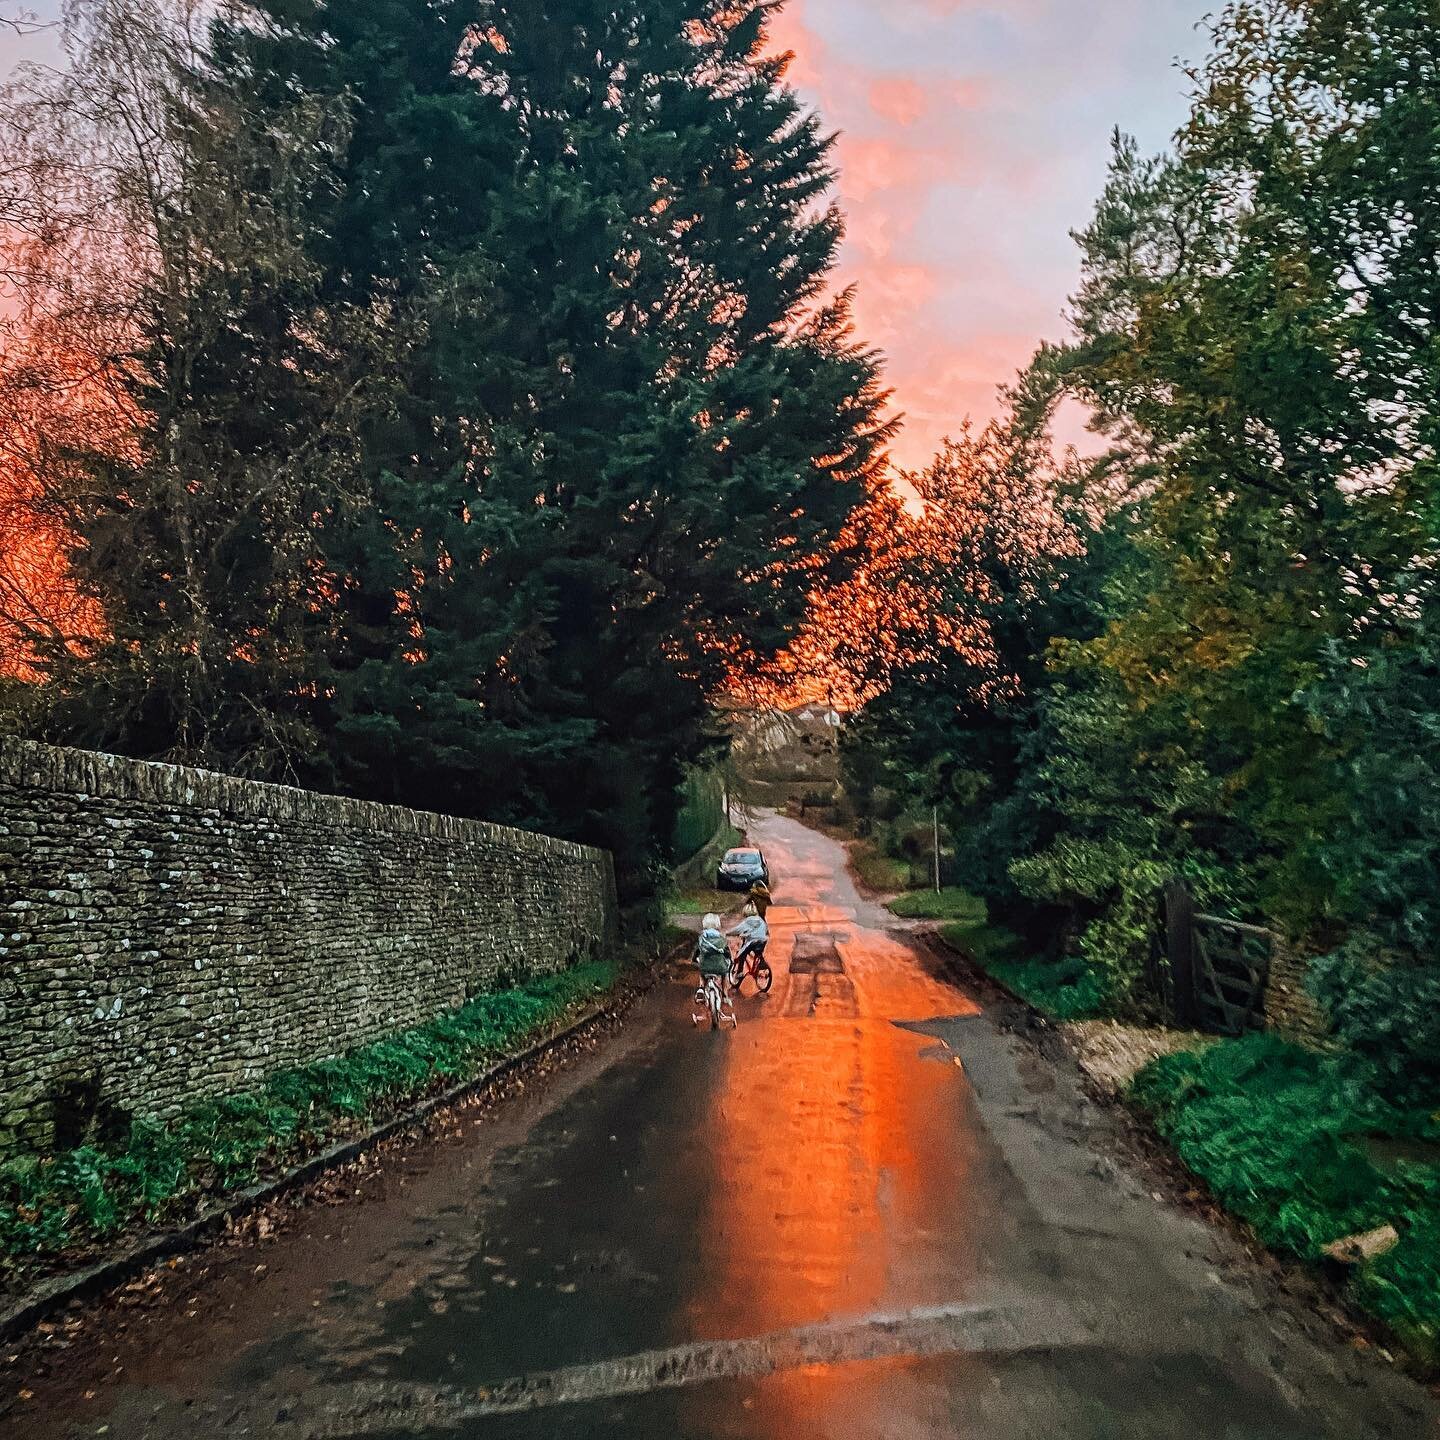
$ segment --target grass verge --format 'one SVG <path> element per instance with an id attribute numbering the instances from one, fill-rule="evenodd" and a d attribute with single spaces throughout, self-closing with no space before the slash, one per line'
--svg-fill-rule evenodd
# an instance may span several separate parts
<path id="1" fill-rule="evenodd" d="M 721 891 L 710 887 L 690 886 L 675 891 L 666 896 L 665 905 L 667 919 L 685 915 L 700 915 L 712 911 L 722 914 L 738 908 L 744 901 L 744 894 L 734 891 Z"/>
<path id="2" fill-rule="evenodd" d="M 0 1168 L 0 1275 L 12 1286 L 42 1265 L 72 1258 L 134 1226 L 187 1219 L 199 1200 L 236 1189 L 298 1161 L 331 1140 L 356 1131 L 377 1114 L 479 1073 L 490 1063 L 534 1039 L 580 1005 L 614 988 L 622 971 L 616 961 L 597 961 L 511 988 L 477 996 L 461 1008 L 424 1025 L 321 1062 L 275 1073 L 260 1089 L 195 1104 L 170 1121 L 135 1118 L 126 1137 L 110 1147 L 88 1145 L 52 1156 L 20 1158 Z"/>
<path id="3" fill-rule="evenodd" d="M 987 910 L 984 901 L 961 887 L 948 887 L 938 892 L 932 889 L 910 891 L 896 897 L 888 906 L 895 914 L 909 918 L 935 919 L 956 922 L 973 926 L 986 924 Z"/>
<path id="4" fill-rule="evenodd" d="M 1026 957 L 1022 940 L 1003 925 L 991 923 L 984 900 L 957 886 L 939 892 L 919 890 L 898 896 L 889 906 L 895 913 L 910 918 L 944 920 L 939 937 L 1038 1010 L 1056 1021 L 1081 1020 L 1104 1014 L 1110 1006 L 1104 980 L 1077 958 L 1050 960 Z"/>
<path id="5" fill-rule="evenodd" d="M 908 890 L 914 882 L 910 865 L 906 861 L 896 859 L 884 853 L 874 841 L 866 839 L 854 842 L 849 848 L 849 864 L 853 874 L 865 888 L 879 892 L 891 892 Z"/>
<path id="6" fill-rule="evenodd" d="M 1399 1244 L 1351 1272 L 1347 1289 L 1358 1307 L 1385 1323 L 1426 1366 L 1440 1366 L 1440 1114 L 1398 1111 L 1367 1090 L 1338 1056 L 1319 1054 L 1265 1034 L 1158 1058 L 1136 1076 L 1129 1097 L 1152 1117 L 1159 1131 L 1227 1209 L 1249 1223 L 1263 1244 L 1279 1252 L 1315 1262 L 1328 1242 L 1390 1223 L 1400 1234 Z"/>
<path id="7" fill-rule="evenodd" d="M 693 931 L 677 924 L 667 921 L 661 929 L 657 938 L 659 956 L 663 957 L 683 946 L 689 949 L 694 943 L 697 937 Z"/>
<path id="8" fill-rule="evenodd" d="M 1027 1002 L 1053 1020 L 1064 1022 L 1096 1018 L 1111 1013 L 1111 997 L 1104 979 L 1077 957 L 1068 957 L 1057 960 L 1015 958 L 1018 941 L 1003 931 L 999 944 L 992 941 L 992 958 L 978 957 L 982 967 Z"/>

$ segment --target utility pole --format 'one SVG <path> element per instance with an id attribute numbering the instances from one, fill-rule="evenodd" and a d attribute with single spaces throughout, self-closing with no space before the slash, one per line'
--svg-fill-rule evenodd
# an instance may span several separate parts
<path id="1" fill-rule="evenodd" d="M 934 888 L 937 893 L 942 891 L 941 876 L 941 866 L 938 815 L 938 805 L 934 805 L 932 810 L 933 851 L 934 867 Z"/>

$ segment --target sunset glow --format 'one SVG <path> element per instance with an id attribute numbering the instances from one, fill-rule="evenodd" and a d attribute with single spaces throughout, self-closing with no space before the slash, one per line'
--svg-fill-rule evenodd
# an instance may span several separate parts
<path id="1" fill-rule="evenodd" d="M 21 333 L 7 331 L 7 346 L 0 360 L 0 675 L 33 676 L 34 639 L 73 646 L 103 631 L 103 618 L 94 599 L 81 591 L 71 579 L 67 554 L 71 542 L 57 513 L 56 494 L 66 483 L 67 455 L 86 446 L 117 456 L 127 452 L 135 420 L 116 393 L 97 381 L 102 368 L 98 358 L 70 345 L 46 344 L 42 336 L 26 347 Z"/>
<path id="2" fill-rule="evenodd" d="M 1160 145 L 1183 111 L 1184 78 L 1168 61 L 1197 47 L 1198 0 L 1117 0 L 1098 7 L 1069 7 L 1060 0 L 1023 0 L 1003 6 L 979 0 L 896 0 L 880 26 L 863 0 L 791 0 L 772 20 L 771 48 L 794 52 L 787 78 L 837 133 L 838 200 L 848 225 L 837 284 L 855 286 L 855 332 L 886 353 L 895 406 L 907 417 L 891 453 L 901 471 L 919 471 L 969 416 L 982 422 L 996 413 L 996 388 L 1028 360 L 1039 340 L 1063 333 L 1063 303 L 1078 271 L 1067 229 L 1084 222 L 1102 178 L 1111 127 L 1134 130 L 1148 147 Z M 886 553 L 875 553 L 843 591 L 816 599 L 813 618 L 779 663 L 780 690 L 794 700 L 832 694 L 843 704 L 857 704 L 882 680 L 865 669 L 903 663 L 922 629 L 928 643 L 958 640 L 929 633 L 937 622 L 880 613 L 898 600 L 885 586 Z M 82 619 L 60 576 L 61 538 L 32 508 L 25 472 L 13 464 L 2 480 L 9 542 L 0 578 L 11 590 L 41 595 L 71 623 Z M 914 491 L 902 481 L 900 510 L 881 517 L 872 504 L 851 529 L 870 527 L 896 554 L 922 541 Z M 57 36 L 44 32 L 0 40 L 0 79 L 21 60 L 53 60 Z M 1083 439 L 1083 418 L 1070 413 L 1058 428 L 1062 442 Z M 58 16 L 58 0 L 35 7 L 42 22 Z M 848 653 L 844 682 L 836 672 L 836 650 Z"/>
<path id="3" fill-rule="evenodd" d="M 1187 82 L 1171 62 L 1203 49 L 1194 27 L 1210 7 L 1198 0 L 1111 0 L 1090 6 L 1047 0 L 895 0 L 880 13 L 864 0 L 790 0 L 772 21 L 772 44 L 796 54 L 788 78 L 839 135 L 839 202 L 848 219 L 841 282 L 857 284 L 857 332 L 885 351 L 896 404 L 908 421 L 892 450 L 898 465 L 918 469 L 967 415 L 982 421 L 995 414 L 995 388 L 1026 363 L 1039 340 L 1061 333 L 1063 304 L 1077 277 L 1076 255 L 1066 230 L 1086 223 L 1103 178 L 1110 132 L 1116 126 L 1136 134 L 1146 148 L 1158 148 L 1182 118 Z M 0 36 L 0 79 L 22 58 L 54 59 L 55 34 Z M 33 0 L 29 6 L 43 21 L 59 17 L 60 0 Z M 1061 439 L 1080 438 L 1076 418 Z"/>
<path id="4" fill-rule="evenodd" d="M 1183 115 L 1186 80 L 1169 62 L 1201 48 L 1193 27 L 1208 8 L 1198 0 L 1113 0 L 1094 6 L 1054 0 L 895 0 L 880 14 L 864 0 L 791 0 L 772 23 L 774 44 L 796 55 L 788 77 L 838 134 L 839 200 L 848 222 L 840 281 L 857 285 L 857 330 L 888 355 L 888 379 L 907 424 L 892 449 L 897 465 L 921 468 L 967 415 L 982 422 L 996 414 L 995 390 L 1028 361 L 1038 342 L 1062 334 L 1064 301 L 1078 278 L 1077 257 L 1066 231 L 1086 223 L 1103 178 L 1111 129 L 1134 131 L 1147 148 L 1158 148 Z M 1084 427 L 1071 415 L 1059 438 L 1079 441 Z"/>

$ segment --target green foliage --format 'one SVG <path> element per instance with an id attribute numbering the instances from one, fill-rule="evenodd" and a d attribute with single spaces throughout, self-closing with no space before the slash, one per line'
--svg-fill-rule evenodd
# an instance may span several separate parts
<path id="1" fill-rule="evenodd" d="M 1356 1301 L 1424 1347 L 1440 1341 L 1440 1266 L 1435 1241 L 1440 1225 L 1440 1126 L 1432 1114 L 1397 1110 L 1366 1090 L 1340 1058 L 1318 1054 L 1268 1036 L 1256 1036 L 1157 1059 L 1136 1077 L 1131 1096 L 1152 1113 L 1159 1128 L 1226 1207 L 1249 1222 L 1268 1246 L 1312 1260 L 1326 1243 L 1389 1222 L 1402 1234 L 1400 1244 L 1362 1268 L 1352 1283 Z M 1372 1136 L 1398 1136 L 1436 1143 L 1416 1148 L 1432 1158 L 1381 1163 L 1365 1141 Z"/>
<path id="2" fill-rule="evenodd" d="M 666 917 L 702 915 L 712 911 L 723 915 L 743 902 L 743 897 L 736 891 L 721 891 L 701 886 L 688 886 L 669 892 L 665 898 Z"/>
<path id="3" fill-rule="evenodd" d="M 1313 966 L 1314 986 L 1345 1049 L 1325 1058 L 1264 1038 L 1155 1062 L 1135 1088 L 1187 1161 L 1269 1244 L 1312 1259 L 1326 1240 L 1390 1220 L 1402 1243 L 1355 1278 L 1360 1301 L 1433 1351 L 1440 1319 L 1436 1163 L 1379 1163 L 1364 1136 L 1430 1132 L 1440 1085 L 1440 659 L 1440 357 L 1429 318 L 1439 314 L 1440 89 L 1434 84 L 1434 7 L 1425 0 L 1232 0 L 1213 17 L 1189 119 L 1165 154 L 1151 158 L 1117 135 L 1109 180 L 1080 242 L 1083 278 L 1069 310 L 1073 341 L 1041 352 L 1016 389 L 1003 435 L 967 451 L 969 488 L 993 517 L 974 532 L 996 538 L 1015 467 L 1041 482 L 1068 531 L 1021 575 L 1005 573 L 1003 544 L 962 547 L 950 574 L 922 554 L 904 577 L 940 614 L 968 620 L 956 655 L 921 654 L 847 734 L 846 775 L 907 805 L 936 803 L 961 841 L 961 879 L 998 913 L 1066 959 L 1050 965 L 1032 947 L 982 963 L 1055 1015 L 1124 1007 L 1139 972 L 1162 883 L 1183 876 L 1204 908 L 1277 926 L 1329 953 Z M 1060 392 L 1083 402 L 1112 448 L 1095 462 L 1055 468 L 1033 447 Z M 983 952 L 986 931 L 959 925 L 956 942 Z M 953 446 L 935 463 L 933 479 L 957 467 Z"/>
<path id="4" fill-rule="evenodd" d="M 179 149 L 174 171 L 207 208 L 133 248 L 157 257 L 138 336 L 115 359 L 140 418 L 139 454 L 76 457 L 75 558 L 111 621 L 102 656 L 52 641 L 44 657 L 58 704 L 38 727 L 51 738 L 283 778 L 369 798 L 526 825 L 610 848 L 623 901 L 646 895 L 671 847 L 684 772 L 714 748 L 706 701 L 731 668 L 770 656 L 799 624 L 810 590 L 848 566 L 837 543 L 891 435 L 875 354 L 851 334 L 848 297 L 830 284 L 843 224 L 830 204 L 834 142 L 787 84 L 766 32 L 773 0 L 581 0 L 556 8 L 535 0 L 252 0 L 155 62 L 153 101 L 133 129 Z M 100 28 L 95 53 L 131 52 Z"/>
<path id="5" fill-rule="evenodd" d="M 27 73 L 0 100 L 1 149 L 32 160 L 7 172 L 30 193 L 6 213 L 29 218 L 0 235 L 0 271 L 22 283 L 14 326 L 35 350 L 60 355 L 71 370 L 65 385 L 17 386 L 4 397 L 0 429 L 19 434 L 16 404 L 28 395 L 40 438 L 74 405 L 73 433 L 60 445 L 42 439 L 29 459 L 39 513 L 59 529 L 68 569 L 90 613 L 55 625 L 40 607 L 20 626 L 45 684 L 18 711 L 23 724 L 45 736 L 141 755 L 165 754 L 278 776 L 315 742 L 313 705 L 305 693 L 326 635 L 323 553 L 315 522 L 351 492 L 359 431 L 390 407 L 403 332 L 379 335 L 370 314 L 323 301 L 309 250 L 314 239 L 310 199 L 326 182 L 330 153 L 347 143 L 352 117 L 342 103 L 296 93 L 262 116 L 249 92 L 209 88 L 194 68 L 210 23 L 202 9 L 154 0 L 103 0 L 67 11 L 71 67 Z"/>
<path id="6" fill-rule="evenodd" d="M 1037 1009 L 1056 1021 L 1075 1021 L 1113 1013 L 1119 1003 L 1112 980 L 1106 971 L 1079 958 L 1008 960 L 992 943 L 988 959 L 983 945 L 978 956 L 984 969 Z"/>
<path id="7" fill-rule="evenodd" d="M 884 893 L 908 890 L 916 879 L 915 869 L 909 862 L 890 855 L 872 840 L 859 840 L 848 846 L 848 863 L 853 873 L 862 885 L 873 891 Z"/>
<path id="8" fill-rule="evenodd" d="M 942 939 L 953 948 L 963 953 L 987 971 L 993 971 L 1002 966 L 1016 964 L 1024 953 L 1025 948 L 1019 936 L 1004 926 L 984 922 L 956 921 L 943 925 L 939 932 Z"/>
<path id="9" fill-rule="evenodd" d="M 1100 974 L 1106 991 L 1122 995 L 1134 985 L 1143 962 L 1160 889 L 1171 874 L 1185 873 L 1206 903 L 1214 903 L 1227 878 L 1212 856 L 1194 845 L 1197 825 L 1219 829 L 1220 785 L 1199 764 L 1183 760 L 1155 734 L 1154 716 L 1135 717 L 1117 686 L 1101 682 L 1076 686 L 1053 684 L 1039 703 L 1038 762 L 1029 779 L 1029 793 L 1062 822 L 1048 848 L 1012 859 L 1009 872 L 1022 894 L 1059 905 L 1084 920 L 1076 948 Z"/>
<path id="10" fill-rule="evenodd" d="M 1400 1103 L 1440 1105 L 1440 967 L 1432 956 L 1379 951 L 1367 940 L 1356 940 L 1310 963 L 1309 983 L 1329 1016 L 1335 1033 L 1358 1062 L 1358 1070 L 1384 1094 Z"/>
<path id="11" fill-rule="evenodd" d="M 1409 617 L 1377 646 L 1336 645 L 1327 653 L 1320 679 L 1305 699 L 1336 755 L 1330 778 L 1340 809 L 1316 850 L 1329 887 L 1331 911 L 1357 931 L 1347 942 L 1311 966 L 1312 984 L 1337 1033 L 1363 1062 L 1376 1084 L 1398 1099 L 1440 1100 L 1440 965 L 1435 942 L 1440 930 L 1440 638 L 1436 627 L 1440 611 L 1413 577 L 1403 592 Z"/>
<path id="12" fill-rule="evenodd" d="M 938 892 L 932 890 L 915 890 L 899 895 L 887 905 L 896 914 L 908 918 L 937 919 L 982 924 L 987 916 L 987 909 L 984 901 L 961 887 L 948 887 Z"/>
<path id="13" fill-rule="evenodd" d="M 724 778 L 715 770 L 693 769 L 687 772 L 681 790 L 681 802 L 672 834 L 672 844 L 675 857 L 681 863 L 697 855 L 715 836 L 726 819 Z"/>
<path id="14" fill-rule="evenodd" d="M 1115 999 L 1104 972 L 1075 957 L 1056 960 L 1026 956 L 1024 940 L 1006 927 L 990 922 L 985 901 L 958 886 L 939 893 L 918 891 L 898 897 L 889 907 L 899 914 L 919 918 L 943 918 L 948 922 L 940 928 L 941 938 L 1036 1008 L 1056 1020 L 1077 1020 L 1109 1011 Z"/>
<path id="15" fill-rule="evenodd" d="M 903 914 L 927 915 L 944 908 L 950 919 L 939 931 L 942 939 L 1041 1012 L 1059 1021 L 1076 1020 L 1107 1012 L 1114 1006 L 1114 995 L 1105 972 L 1076 957 L 1057 959 L 1027 956 L 1024 941 L 1009 928 L 989 921 L 985 901 L 957 888 L 937 896 L 920 892 L 902 897 L 890 907 Z M 903 901 L 915 902 L 902 911 Z"/>
<path id="16" fill-rule="evenodd" d="M 1354 1280 L 1352 1290 L 1360 1306 L 1392 1327 L 1411 1350 L 1433 1369 L 1440 1368 L 1440 1185 L 1432 1167 L 1427 1179 L 1416 1171 L 1413 1182 L 1426 1188 L 1425 1208 L 1410 1215 L 1406 1235 L 1400 1244 L 1364 1267 Z"/>
<path id="17" fill-rule="evenodd" d="M 1431 950 L 1440 927 L 1440 606 L 1417 576 L 1406 576 L 1395 598 L 1397 609 L 1411 618 L 1382 635 L 1378 644 L 1337 644 L 1327 648 L 1317 680 L 1305 696 L 1308 711 L 1337 756 L 1328 780 L 1343 800 L 1319 850 L 1337 914 L 1374 932 L 1385 944 L 1413 953 Z"/>
<path id="18" fill-rule="evenodd" d="M 620 973 L 613 962 L 592 962 L 512 988 L 479 995 L 459 1009 L 422 1026 L 315 1064 L 274 1074 L 261 1089 L 192 1105 L 171 1121 L 136 1118 L 124 1143 L 112 1149 L 87 1146 L 50 1157 L 28 1157 L 0 1167 L 0 1266 L 15 1272 L 105 1239 L 138 1223 L 180 1219 L 202 1194 L 232 1189 L 290 1163 L 375 1113 L 479 1072 L 485 1064 L 550 1028 L 581 1002 L 614 986 Z"/>
<path id="19" fill-rule="evenodd" d="M 1072 343 L 1043 348 L 1013 393 L 1003 432 L 947 449 L 927 475 L 966 537 L 949 572 L 922 554 L 905 575 L 940 616 L 967 620 L 958 653 L 919 657 L 847 734 L 847 773 L 908 803 L 938 804 L 960 845 L 958 878 L 1051 952 L 1079 954 L 1110 1003 L 1122 1003 L 1139 975 L 1159 889 L 1171 875 L 1186 878 L 1203 907 L 1270 924 L 1336 953 L 1315 969 L 1320 996 L 1370 1079 L 1398 1098 L 1423 1091 L 1436 1071 L 1436 935 L 1440 933 L 1440 574 L 1439 353 L 1419 316 L 1437 313 L 1440 158 L 1422 138 L 1440 127 L 1440 90 L 1407 60 L 1434 22 L 1421 0 L 1255 5 L 1237 0 L 1214 16 L 1189 119 L 1165 154 L 1151 158 L 1117 135 L 1109 180 L 1080 242 L 1083 278 L 1071 304 Z M 1112 447 L 1096 461 L 1055 467 L 1038 444 L 1059 393 L 1081 400 Z M 1021 570 L 1007 569 L 1005 501 L 1025 492 L 1020 475 L 1046 493 L 1029 511 L 1066 522 Z M 971 499 L 944 490 L 944 476 L 964 472 Z M 975 496 L 989 516 L 972 527 Z"/>

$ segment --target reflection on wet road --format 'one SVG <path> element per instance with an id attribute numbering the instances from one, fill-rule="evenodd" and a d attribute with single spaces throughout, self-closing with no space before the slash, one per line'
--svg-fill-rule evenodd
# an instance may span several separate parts
<path id="1" fill-rule="evenodd" d="M 480 1130 L 466 1147 L 441 1147 L 402 1192 L 334 1217 L 310 1217 L 270 1253 L 271 1276 L 192 1329 L 181 1354 L 163 1336 L 87 1409 L 78 1433 L 126 1436 L 511 1436 L 743 1437 L 754 1440 L 967 1436 L 1167 1437 L 1193 1431 L 1234 1437 L 1415 1436 L 1428 1421 L 1398 1382 L 1360 1385 L 1333 1354 L 1269 1320 L 1248 1290 L 1219 1280 L 1220 1242 L 1197 1223 L 1171 1213 L 1086 1146 L 1087 1106 L 1027 1060 L 885 915 L 854 892 L 838 845 L 787 820 L 767 817 L 752 830 L 774 867 L 772 994 L 739 1001 L 739 1030 L 711 1034 L 688 1025 L 692 979 L 679 972 L 641 1007 L 618 1042 L 550 1080 L 498 1133 Z"/>

